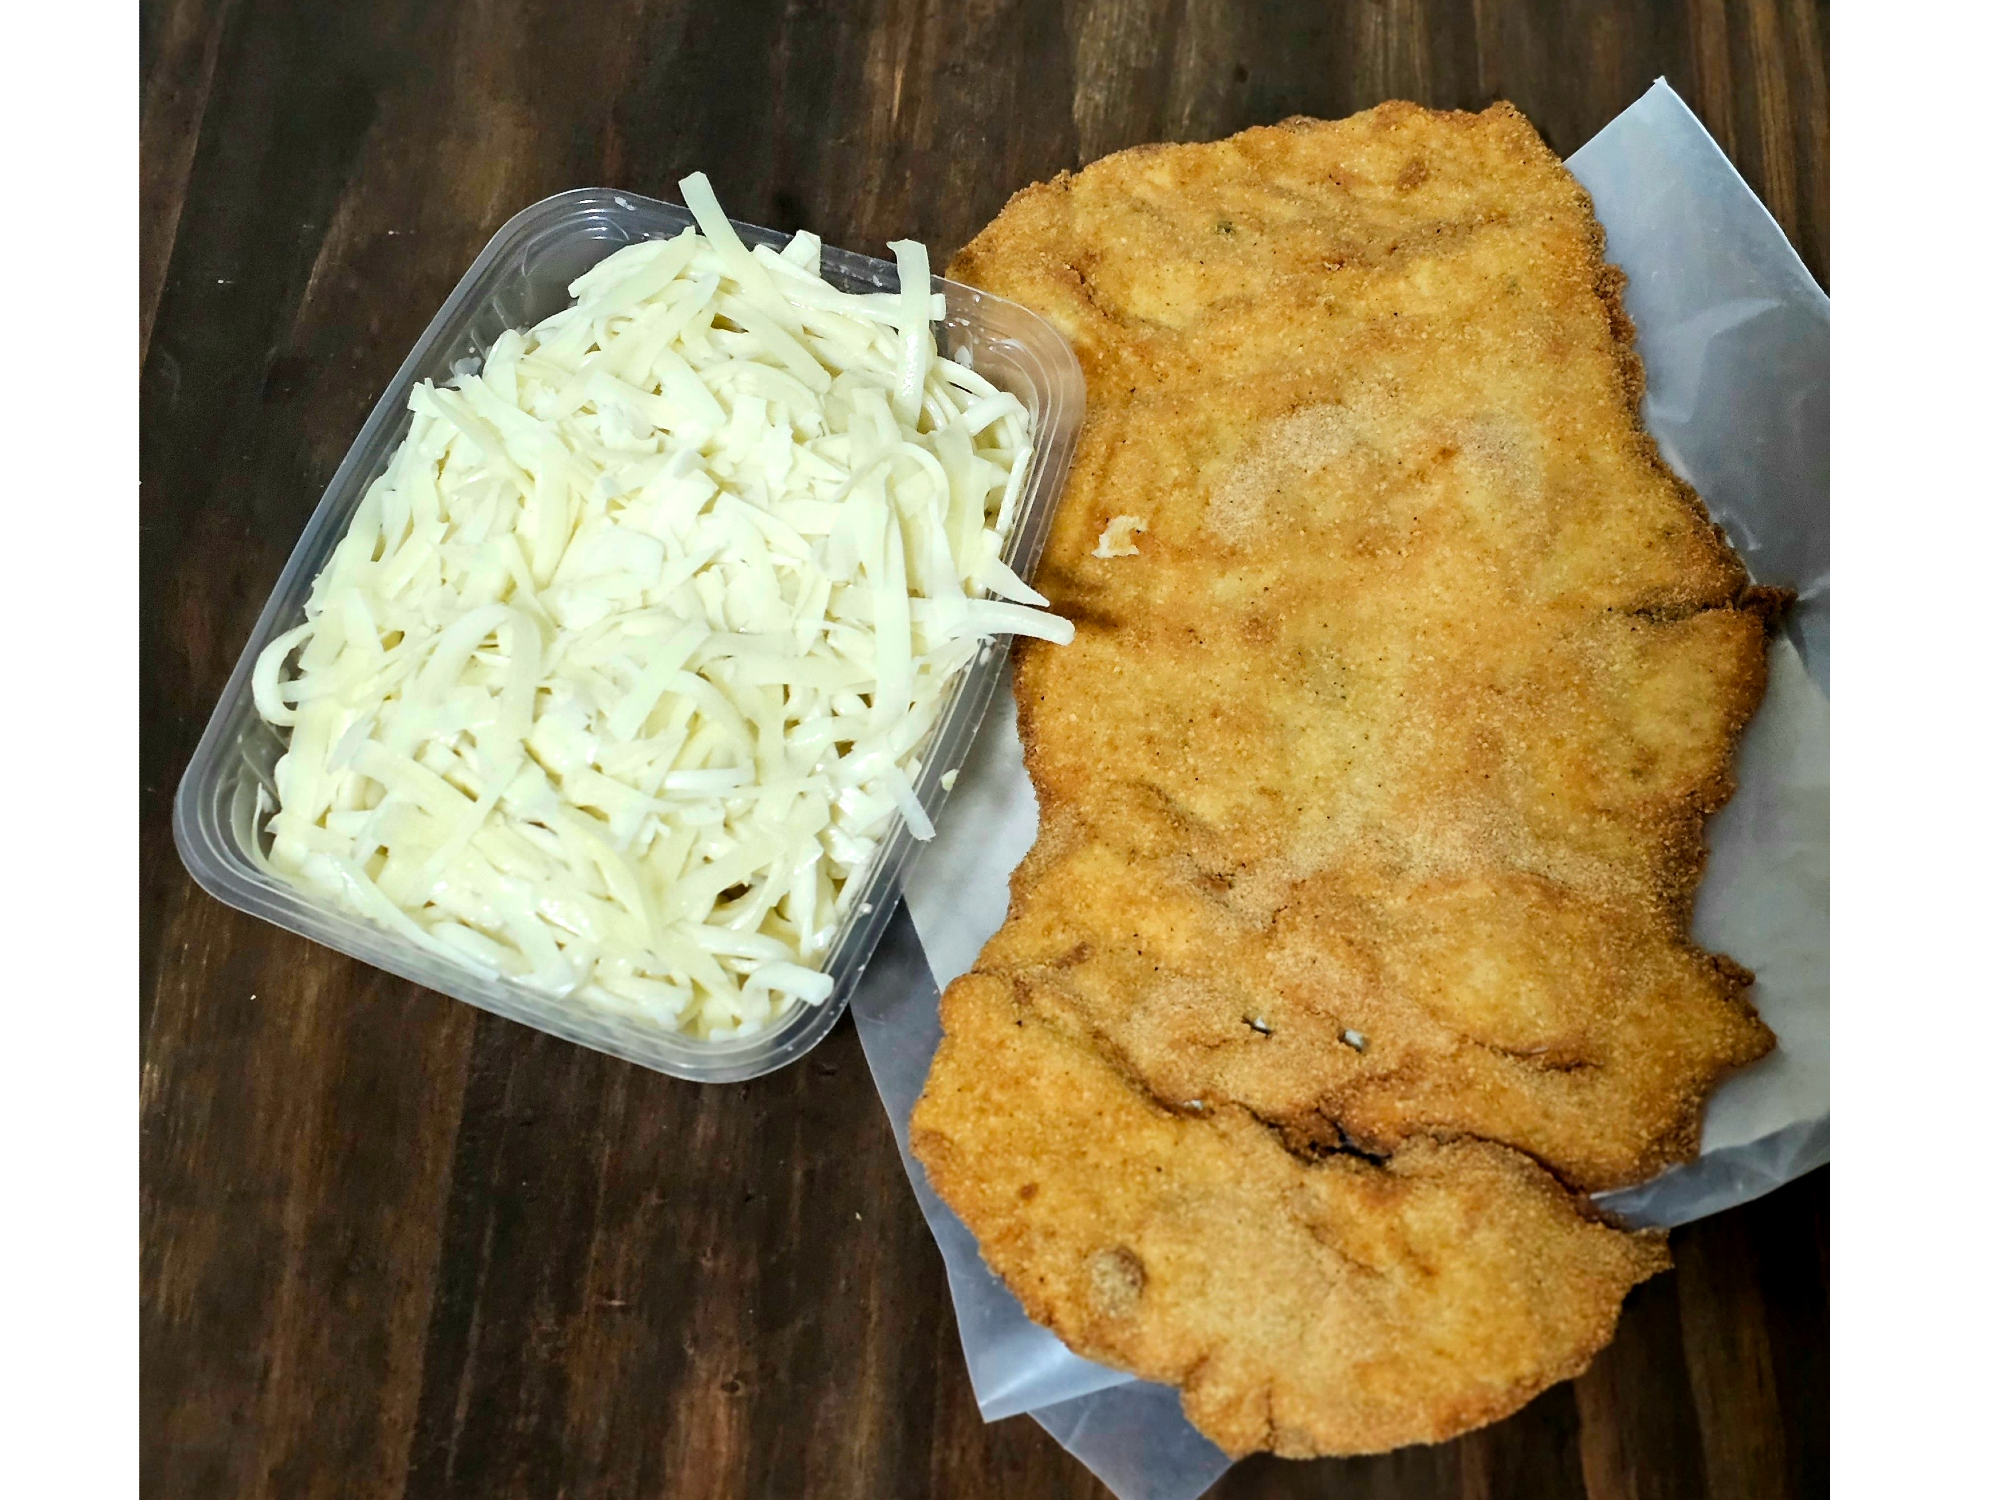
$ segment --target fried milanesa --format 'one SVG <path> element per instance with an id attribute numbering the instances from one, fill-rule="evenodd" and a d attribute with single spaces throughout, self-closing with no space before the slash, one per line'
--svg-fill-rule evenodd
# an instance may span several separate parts
<path id="1" fill-rule="evenodd" d="M 1596 1223 L 1578 1193 L 1638 1180 L 1695 1150 L 1700 1104 L 1717 1078 L 1772 1043 L 1744 998 L 1751 976 L 1686 937 L 1707 815 L 1729 796 L 1733 743 L 1762 695 L 1767 598 L 1639 426 L 1640 371 L 1588 199 L 1520 116 L 1504 104 L 1473 117 L 1390 105 L 1333 125 L 1299 120 L 1211 145 L 1129 151 L 1020 194 L 957 260 L 952 274 L 1045 311 L 1079 350 L 1090 413 L 1038 584 L 1079 627 L 1071 647 L 1025 646 L 1016 672 L 1023 741 L 1043 816 L 1004 927 L 944 999 L 945 1038 L 912 1126 L 915 1152 L 1029 1311 L 1082 1353 L 1182 1386 L 1189 1417 L 1231 1452 L 1339 1453 L 1438 1439 L 1502 1415 L 1581 1366 L 1609 1337 L 1624 1290 L 1666 1263 L 1662 1244 Z"/>
<path id="2" fill-rule="evenodd" d="M 1033 980 L 1167 1103 L 1240 1101 L 1300 1145 L 1352 1141 L 1379 1152 L 1424 1135 L 1470 1135 L 1518 1147 L 1584 1190 L 1634 1183 L 1695 1152 L 1701 1103 L 1720 1075 L 1766 1052 L 1772 1039 L 1745 999 L 1749 974 L 1687 940 L 1706 816 L 1730 795 L 1732 746 L 1761 697 L 1770 608 L 1691 492 L 1666 469 L 1636 416 L 1641 376 L 1589 199 L 1518 114 L 1502 104 L 1474 117 L 1388 105 L 1336 124 L 1296 121 L 1210 145 L 1140 148 L 1024 192 L 961 254 L 952 274 L 1044 311 L 1074 342 L 1088 378 L 1090 414 L 1037 584 L 1079 628 L 1071 647 L 1024 646 L 1016 675 L 1022 734 L 1044 824 L 978 972 Z"/>
<path id="3" fill-rule="evenodd" d="M 1365 1452 L 1445 1438 L 1510 1413 L 1550 1384 L 1578 1373 L 1610 1336 L 1627 1289 L 1668 1264 L 1663 1237 L 1630 1235 L 1581 1217 L 1562 1188 L 1525 1156 L 1488 1142 L 1413 1140 L 1382 1165 L 1350 1153 L 1303 1161 L 1234 1105 L 1198 1117 L 1172 1113 L 1129 1085 L 1067 1012 L 1032 983 L 976 974 L 952 985 L 945 1002 L 946 1036 L 912 1123 L 912 1140 L 938 1190 L 977 1231 L 986 1257 L 1037 1317 L 1080 1353 L 1180 1386 L 1189 1418 L 1232 1456 L 1267 1448 L 1288 1456 Z"/>

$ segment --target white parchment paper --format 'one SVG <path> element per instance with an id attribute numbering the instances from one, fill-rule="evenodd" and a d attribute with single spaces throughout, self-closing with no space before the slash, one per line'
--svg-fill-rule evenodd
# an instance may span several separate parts
<path id="1" fill-rule="evenodd" d="M 1570 159 L 1607 231 L 1607 255 L 1631 278 L 1626 297 L 1649 378 L 1643 416 L 1669 462 L 1698 488 L 1759 581 L 1795 588 L 1800 597 L 1772 651 L 1770 688 L 1738 754 L 1739 792 L 1708 829 L 1712 854 L 1693 920 L 1695 939 L 1756 971 L 1755 1002 L 1780 1039 L 1774 1054 L 1724 1084 L 1709 1102 L 1699 1159 L 1603 1201 L 1636 1223 L 1680 1224 L 1756 1197 L 1828 1161 L 1828 302 L 1765 209 L 1664 79 Z M 1227 1468 L 1227 1458 L 1184 1420 L 1174 1391 L 1080 1359 L 1034 1322 L 980 1259 L 973 1237 L 934 1195 L 908 1152 L 907 1123 L 939 1039 L 937 988 L 966 971 L 1006 914 L 1008 876 L 1034 840 L 1037 807 L 1022 763 L 1011 693 L 998 693 L 932 844 L 912 869 L 900 912 L 853 1003 L 854 1018 L 921 1206 L 944 1255 L 974 1391 L 987 1421 L 1027 1411 L 1124 1500 L 1193 1500 Z"/>

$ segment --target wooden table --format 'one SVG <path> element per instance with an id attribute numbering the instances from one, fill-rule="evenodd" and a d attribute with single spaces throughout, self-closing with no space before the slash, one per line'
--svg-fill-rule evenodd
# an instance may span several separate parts
<path id="1" fill-rule="evenodd" d="M 567 187 L 607 183 L 658 196 L 699 166 L 734 214 L 865 250 L 907 233 L 949 252 L 1022 185 L 1131 142 L 1207 138 L 1298 112 L 1336 117 L 1391 96 L 1466 108 L 1509 97 L 1567 154 L 1663 73 L 1681 90 L 1824 281 L 1827 261 L 1827 0 L 1368 0 L 1332 5 L 1175 0 L 939 4 L 622 0 L 152 0 L 142 5 L 143 1045 L 143 1470 L 147 1495 L 163 1497 L 606 1497 L 1060 1497 L 1106 1493 L 1028 1419 L 980 1424 L 935 1250 L 916 1210 L 848 1021 L 805 1064 L 745 1086 L 697 1088 L 486 1016 L 227 910 L 192 886 L 168 834 L 172 790 L 267 593 L 334 466 L 410 344 L 486 239 L 517 208 Z M 1458 1443 L 1365 1461 L 1241 1464 L 1217 1495 L 1772 1500 L 1827 1490 L 1827 1185 L 1825 1173 L 1674 1236 L 1678 1270 L 1635 1293 L 1615 1343 L 1582 1379 Z"/>

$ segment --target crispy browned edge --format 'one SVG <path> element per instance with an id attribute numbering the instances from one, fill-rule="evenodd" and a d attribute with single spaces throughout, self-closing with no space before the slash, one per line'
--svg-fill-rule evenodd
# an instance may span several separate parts
<path id="1" fill-rule="evenodd" d="M 1726 1075 L 1770 1053 L 1777 1040 L 1747 996 L 1756 976 L 1727 955 L 1707 952 L 1694 942 L 1690 931 L 1694 903 L 1708 858 L 1706 822 L 1732 798 L 1737 786 L 1734 768 L 1736 753 L 1768 685 L 1768 644 L 1795 595 L 1791 590 L 1754 584 L 1728 537 L 1691 483 L 1667 464 L 1642 415 L 1647 376 L 1636 346 L 1637 330 L 1622 301 L 1629 276 L 1605 258 L 1607 236 L 1588 190 L 1570 174 L 1580 208 L 1588 223 L 1590 252 L 1600 265 L 1595 288 L 1618 361 L 1626 415 L 1641 455 L 1690 513 L 1709 527 L 1719 546 L 1741 571 L 1743 582 L 1729 607 L 1760 618 L 1767 645 L 1754 673 L 1739 681 L 1738 709 L 1717 779 L 1693 794 L 1691 813 L 1678 837 L 1665 833 L 1670 851 L 1678 855 L 1678 879 L 1661 893 L 1676 918 L 1678 941 L 1720 973 L 1730 999 L 1756 1027 L 1755 1043 L 1736 1056 L 1720 1061 L 1703 1088 L 1688 1094 L 1674 1128 L 1655 1139 L 1655 1149 L 1640 1158 L 1631 1181 L 1636 1184 L 1698 1156 L 1702 1114 L 1708 1096 Z M 1501 100 L 1491 108 L 1508 112 L 1534 128 L 1511 104 Z"/>

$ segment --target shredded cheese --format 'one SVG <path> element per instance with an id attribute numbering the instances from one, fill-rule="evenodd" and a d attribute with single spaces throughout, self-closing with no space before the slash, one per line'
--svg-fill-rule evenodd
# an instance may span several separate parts
<path id="1" fill-rule="evenodd" d="M 1140 555 L 1135 536 L 1148 530 L 1147 524 L 1141 517 L 1122 514 L 1112 517 L 1104 528 L 1091 555 L 1103 559 Z"/>
<path id="2" fill-rule="evenodd" d="M 963 363 L 939 358 L 930 324 L 944 312 L 921 244 L 895 243 L 901 292 L 851 295 L 821 279 L 817 238 L 801 232 L 782 252 L 742 244 L 699 173 L 680 184 L 699 227 L 616 251 L 570 286 L 574 304 L 529 330 L 505 333 L 478 368 L 411 392 L 411 429 L 313 586 L 305 623 L 273 640 L 254 665 L 257 709 L 291 736 L 275 774 L 271 861 L 280 872 L 466 968 L 711 1039 L 748 1034 L 833 990 L 822 965 L 865 871 L 899 818 L 920 839 L 933 830 L 915 794 L 924 746 L 956 677 L 997 633 L 1068 642 L 1073 629 L 999 560 L 1032 455 L 1027 411 Z"/>

